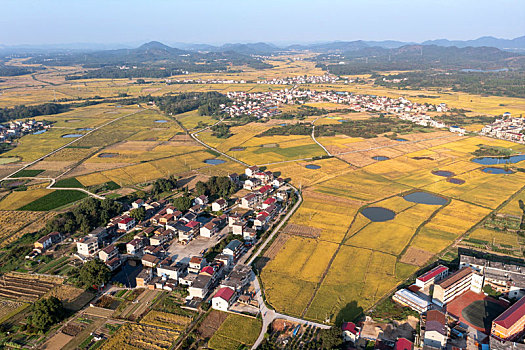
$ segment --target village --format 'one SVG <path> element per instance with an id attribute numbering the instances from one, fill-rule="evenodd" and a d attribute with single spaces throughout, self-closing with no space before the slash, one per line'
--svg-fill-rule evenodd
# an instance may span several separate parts
<path id="1" fill-rule="evenodd" d="M 506 112 L 502 114 L 502 118 L 496 119 L 492 124 L 484 126 L 479 134 L 491 137 L 510 141 L 520 143 L 525 143 L 525 140 L 523 132 L 525 129 L 525 122 L 523 118 L 519 117 L 512 117 L 510 112 Z"/>
<path id="2" fill-rule="evenodd" d="M 44 121 L 36 121 L 32 119 L 31 120 L 19 121 L 12 121 L 8 124 L 0 124 L 0 143 L 11 143 L 15 139 L 17 139 L 27 134 L 37 134 L 45 132 L 45 131 L 52 126 L 48 122 Z"/>
<path id="3" fill-rule="evenodd" d="M 409 308 L 419 314 L 419 319 L 409 316 L 413 322 L 387 324 L 375 323 L 369 317 L 360 325 L 348 321 L 342 325 L 343 335 L 348 342 L 358 347 L 371 341 L 375 343 L 375 349 L 411 349 L 416 348 L 431 349 L 489 349 L 521 349 L 525 348 L 519 341 L 522 337 L 525 324 L 525 267 L 512 262 L 502 262 L 501 257 L 463 248 L 460 252 L 458 270 L 453 271 L 447 266 L 436 264 L 426 272 L 418 276 L 413 284 L 398 290 L 393 294 L 392 299 L 396 304 Z M 409 323 L 412 328 L 412 334 L 407 338 L 399 336 Z M 418 321 L 420 327 L 414 327 Z"/>
<path id="4" fill-rule="evenodd" d="M 244 264 L 263 233 L 272 227 L 288 210 L 290 188 L 281 177 L 275 177 L 272 172 L 263 171 L 256 166 L 246 168 L 244 175 L 231 174 L 227 177 L 237 188 L 240 196 L 236 201 L 219 198 L 210 203 L 208 195 L 195 196 L 190 209 L 182 212 L 165 200 L 137 199 L 121 214 L 111 219 L 105 227 L 99 227 L 73 243 L 77 247 L 72 256 L 82 263 L 95 259 L 102 261 L 113 273 L 113 278 L 107 287 L 111 290 L 111 283 L 131 288 L 172 291 L 178 288 L 187 289 L 186 307 L 196 311 L 202 303 L 212 297 L 212 307 L 227 312 L 235 303 L 238 310 L 255 314 L 259 312 L 258 304 L 253 298 L 253 286 L 249 286 L 253 278 L 251 266 Z M 32 252 L 25 257 L 29 260 L 36 260 L 66 238 L 56 231 L 36 240 Z M 137 221 L 131 213 L 135 210 L 144 210 L 144 220 Z M 120 250 L 116 242 L 123 237 L 133 235 Z M 98 286 L 99 290 L 104 290 L 105 286 Z"/>
<path id="5" fill-rule="evenodd" d="M 457 126 L 449 126 L 442 122 L 434 120 L 431 116 L 426 114 L 430 112 L 443 113 L 448 112 L 448 107 L 443 102 L 437 105 L 416 103 L 402 97 L 396 99 L 383 96 L 361 95 L 345 92 L 302 90 L 293 88 L 278 91 L 251 93 L 241 92 L 228 92 L 228 97 L 234 101 L 232 106 L 221 105 L 224 112 L 231 117 L 236 117 L 244 115 L 250 115 L 259 118 L 271 118 L 280 114 L 279 105 L 302 104 L 310 102 L 328 102 L 338 104 L 342 104 L 351 111 L 360 112 L 380 113 L 382 112 L 389 113 L 418 125 L 442 129 L 446 128 L 452 132 L 464 135 L 466 130 Z"/>

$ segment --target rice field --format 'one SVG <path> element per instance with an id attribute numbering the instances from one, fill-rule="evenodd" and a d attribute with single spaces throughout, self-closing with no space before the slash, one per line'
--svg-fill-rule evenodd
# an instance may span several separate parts
<path id="1" fill-rule="evenodd" d="M 211 349 L 218 350 L 235 350 L 241 348 L 241 346 L 250 347 L 254 344 L 260 332 L 262 325 L 262 321 L 258 319 L 234 314 L 230 314 L 217 330 L 208 343 L 208 345 Z"/>

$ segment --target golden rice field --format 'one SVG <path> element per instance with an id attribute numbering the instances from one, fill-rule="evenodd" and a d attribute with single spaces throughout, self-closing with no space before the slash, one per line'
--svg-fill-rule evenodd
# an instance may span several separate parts
<path id="1" fill-rule="evenodd" d="M 234 314 L 229 314 L 225 321 L 220 326 L 209 341 L 208 345 L 211 349 L 218 350 L 234 350 L 239 349 L 243 345 L 248 348 L 254 344 L 262 328 L 262 322 L 260 319 Z"/>

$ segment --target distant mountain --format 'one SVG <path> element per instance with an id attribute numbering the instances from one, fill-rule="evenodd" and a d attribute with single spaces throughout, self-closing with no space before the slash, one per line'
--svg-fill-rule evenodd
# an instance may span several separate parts
<path id="1" fill-rule="evenodd" d="M 348 51 L 359 50 L 369 46 L 363 41 L 359 40 L 357 41 L 340 41 L 324 43 L 315 44 L 307 45 L 291 45 L 286 48 L 288 50 L 296 50 L 300 51 L 305 50 L 324 53 L 334 53 Z"/>
<path id="2" fill-rule="evenodd" d="M 246 54 L 269 54 L 283 50 L 271 44 L 260 42 L 258 43 L 236 44 L 225 44 L 219 47 L 217 51 L 229 51 Z"/>
<path id="3" fill-rule="evenodd" d="M 413 70 L 436 69 L 458 70 L 465 69 L 511 69 L 516 68 L 521 69 L 525 68 L 525 55 L 514 52 L 505 51 L 492 47 L 468 47 L 460 48 L 453 46 L 448 47 L 433 45 L 406 45 L 398 48 L 390 49 L 378 47 L 368 47 L 358 50 L 351 50 L 341 53 L 339 57 L 334 58 L 328 54 L 321 54 L 316 59 L 319 63 L 330 66 L 329 70 L 336 74 L 362 74 L 387 70 Z M 341 60 L 345 64 L 340 64 Z"/>
<path id="4" fill-rule="evenodd" d="M 461 41 L 457 40 L 440 39 L 434 40 L 429 40 L 422 43 L 424 45 L 435 45 L 448 47 L 451 46 L 455 46 L 460 48 L 467 47 L 483 47 L 481 46 L 493 47 L 504 50 L 525 50 L 525 35 L 514 39 L 501 39 L 489 36 L 485 36 L 477 39 Z"/>

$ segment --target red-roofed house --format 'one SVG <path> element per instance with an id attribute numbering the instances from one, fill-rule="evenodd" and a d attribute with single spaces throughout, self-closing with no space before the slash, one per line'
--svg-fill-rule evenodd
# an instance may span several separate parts
<path id="1" fill-rule="evenodd" d="M 407 339 L 405 338 L 399 338 L 396 342 L 394 350 L 412 350 L 413 348 L 413 343 Z"/>
<path id="2" fill-rule="evenodd" d="M 266 209 L 267 208 L 276 202 L 276 199 L 272 197 L 267 198 L 265 201 L 264 201 L 262 205 L 262 209 Z"/>
<path id="3" fill-rule="evenodd" d="M 214 269 L 213 268 L 213 267 L 208 265 L 203 268 L 202 269 L 200 273 L 202 274 L 206 274 L 210 276 L 213 276 L 215 273 Z"/>
<path id="4" fill-rule="evenodd" d="M 216 293 L 212 299 L 212 308 L 215 309 L 222 311 L 227 311 L 229 307 L 233 301 L 235 292 L 231 288 L 227 287 L 223 287 Z"/>
<path id="5" fill-rule="evenodd" d="M 273 188 L 273 187 L 269 185 L 266 185 L 264 186 L 259 189 L 259 194 L 260 192 L 263 196 L 267 196 Z"/>
<path id="6" fill-rule="evenodd" d="M 345 342 L 350 342 L 354 343 L 358 340 L 359 336 L 359 333 L 360 329 L 352 322 L 345 322 L 342 324 L 342 328 L 343 338 Z"/>
<path id="7" fill-rule="evenodd" d="M 491 334 L 495 337 L 504 340 L 514 340 L 521 336 L 525 331 L 525 297 L 523 297 L 499 316 L 493 320 Z"/>
<path id="8" fill-rule="evenodd" d="M 416 280 L 416 285 L 421 288 L 425 288 L 444 278 L 448 276 L 449 272 L 449 268 L 442 265 L 438 265 L 438 266 L 420 276 Z"/>
<path id="9" fill-rule="evenodd" d="M 122 230 L 128 231 L 134 227 L 135 225 L 135 219 L 134 219 L 130 217 L 125 217 L 127 218 L 124 218 L 118 222 L 118 228 Z"/>

